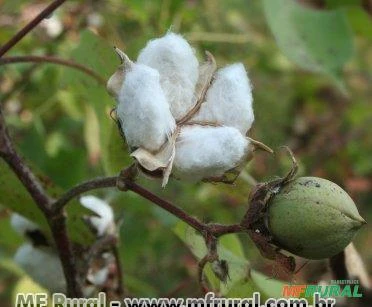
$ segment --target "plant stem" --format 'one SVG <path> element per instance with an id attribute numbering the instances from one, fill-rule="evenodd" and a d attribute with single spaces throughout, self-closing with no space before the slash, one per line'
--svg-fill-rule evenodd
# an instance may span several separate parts
<path id="1" fill-rule="evenodd" d="M 13 36 L 10 40 L 0 47 L 0 58 L 7 52 L 12 48 L 27 34 L 32 30 L 45 18 L 46 18 L 52 14 L 54 10 L 55 10 L 67 0 L 55 0 L 49 5 L 32 20 L 18 32 Z"/>
<path id="2" fill-rule="evenodd" d="M 96 178 L 82 183 L 77 185 L 69 190 L 64 194 L 53 204 L 52 209 L 52 210 L 57 211 L 61 210 L 70 200 L 79 195 L 92 190 L 101 188 L 116 187 L 117 178 L 116 176 L 114 177 L 110 177 Z"/>
<path id="3" fill-rule="evenodd" d="M 206 225 L 195 218 L 191 216 L 181 209 L 169 202 L 161 198 L 149 191 L 132 181 L 125 181 L 125 185 L 127 189 L 132 191 L 162 208 L 180 219 L 185 222 L 196 230 L 203 233 L 206 229 Z"/>
<path id="4" fill-rule="evenodd" d="M 59 255 L 60 259 L 62 263 L 63 269 L 67 284 L 67 293 L 72 297 L 82 297 L 83 295 L 81 288 L 78 271 L 77 270 L 75 259 L 70 240 L 67 234 L 66 218 L 64 213 L 62 209 L 58 214 L 53 213 L 53 214 L 49 216 L 48 220 Z"/>
<path id="5" fill-rule="evenodd" d="M 66 221 L 63 210 L 57 211 L 53 211 L 51 210 L 53 202 L 52 198 L 47 194 L 39 181 L 14 148 L 9 135 L 2 112 L 1 104 L 0 106 L 0 155 L 17 176 L 46 218 L 50 226 L 62 264 L 67 284 L 67 294 L 71 297 L 81 297 L 82 293 L 80 285 L 78 280 L 79 276 L 76 267 L 70 241 L 67 234 Z"/>
<path id="6" fill-rule="evenodd" d="M 49 63 L 61 65 L 73 68 L 78 70 L 88 75 L 96 80 L 101 84 L 106 84 L 105 79 L 101 77 L 101 76 L 91 69 L 81 64 L 75 62 L 71 60 L 62 59 L 54 56 L 38 56 L 31 55 L 27 56 L 18 56 L 6 57 L 0 58 L 0 66 L 3 65 L 13 64 L 20 63 Z"/>
<path id="7" fill-rule="evenodd" d="M 61 210 L 73 198 L 81 194 L 95 189 L 112 187 L 123 186 L 125 190 L 129 190 L 139 195 L 160 207 L 183 221 L 198 231 L 203 234 L 207 232 L 216 237 L 232 233 L 244 232 L 246 230 L 239 224 L 226 225 L 216 224 L 207 224 L 200 222 L 197 218 L 193 217 L 177 206 L 168 201 L 161 198 L 133 181 L 133 178 L 130 178 L 131 171 L 129 170 L 134 166 L 130 166 L 121 173 L 126 175 L 107 177 L 93 179 L 80 184 L 72 188 L 63 194 L 53 205 L 53 210 Z"/>
<path id="8" fill-rule="evenodd" d="M 117 270 L 118 274 L 117 275 L 118 278 L 116 292 L 119 297 L 121 297 L 125 294 L 124 287 L 124 271 L 121 262 L 120 257 L 119 250 L 117 246 L 114 246 L 112 250 L 112 252 L 114 256 Z"/>

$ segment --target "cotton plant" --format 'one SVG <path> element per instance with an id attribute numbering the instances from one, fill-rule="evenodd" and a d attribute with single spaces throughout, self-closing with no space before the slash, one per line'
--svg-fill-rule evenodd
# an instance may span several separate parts
<path id="1" fill-rule="evenodd" d="M 63 270 L 62 264 L 55 248 L 41 229 L 37 224 L 14 212 L 11 217 L 11 224 L 13 229 L 19 234 L 24 237 L 27 241 L 19 247 L 14 256 L 14 260 L 33 280 L 52 293 L 66 293 L 67 285 Z M 80 198 L 81 205 L 92 211 L 92 215 L 87 216 L 86 220 L 93 229 L 97 236 L 100 237 L 107 235 L 114 235 L 116 231 L 113 212 L 108 203 L 94 196 L 87 195 Z M 108 277 L 109 271 L 109 265 L 113 258 L 106 254 L 102 258 L 106 261 L 97 261 L 101 266 L 96 265 L 89 268 L 85 279 L 89 282 L 84 286 L 84 293 L 87 297 L 94 291 L 96 286 L 101 286 Z"/>
<path id="2" fill-rule="evenodd" d="M 247 135 L 254 121 L 252 87 L 243 64 L 237 63 L 218 69 L 213 55 L 206 51 L 206 62 L 199 64 L 194 50 L 182 36 L 169 31 L 164 37 L 150 40 L 140 52 L 136 62 L 130 60 L 126 54 L 116 48 L 122 63 L 108 81 L 107 86 L 109 93 L 113 95 L 117 101 L 116 114 L 120 130 L 130 148 L 131 156 L 135 159 L 140 170 L 149 175 L 162 177 L 162 186 L 166 185 L 170 176 L 181 179 L 216 181 L 227 181 L 228 174 L 238 175 L 243 166 L 251 159 L 253 151 L 258 148 L 271 151 L 268 147 L 248 137 Z"/>

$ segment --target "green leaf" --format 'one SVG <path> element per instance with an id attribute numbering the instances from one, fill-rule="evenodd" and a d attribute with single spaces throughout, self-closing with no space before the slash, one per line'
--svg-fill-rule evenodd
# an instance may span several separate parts
<path id="1" fill-rule="evenodd" d="M 353 30 L 356 34 L 361 35 L 369 39 L 372 39 L 372 22 L 371 18 L 365 10 L 364 10 L 360 7 L 355 6 L 351 6 L 344 9 L 348 17 L 348 19 Z"/>
<path id="2" fill-rule="evenodd" d="M 62 79 L 65 85 L 72 88 L 74 93 L 79 93 L 81 101 L 94 108 L 98 121 L 99 135 L 95 142 L 99 142 L 102 153 L 102 160 L 105 172 L 110 175 L 117 173 L 131 162 L 125 144 L 125 140 L 121 137 L 116 124 L 110 116 L 110 111 L 115 107 L 116 103 L 114 99 L 108 95 L 105 85 L 97 83 L 97 81 L 82 73 L 65 69 L 64 74 Z M 75 61 L 92 69 L 107 80 L 114 72 L 119 64 L 119 61 L 111 45 L 103 40 L 93 33 L 89 31 L 83 31 L 80 37 L 80 41 L 77 47 L 72 51 L 70 55 Z M 99 147 L 90 140 L 90 147 Z"/>
<path id="3" fill-rule="evenodd" d="M 327 8 L 335 9 L 339 8 L 344 10 L 348 18 L 348 20 L 355 34 L 358 34 L 370 39 L 372 38 L 372 21 L 369 15 L 365 9 L 363 9 L 361 0 L 326 0 Z"/>
<path id="4" fill-rule="evenodd" d="M 204 271 L 209 282 L 214 289 L 219 289 L 220 293 L 227 297 L 247 297 L 252 296 L 254 292 L 259 292 L 266 297 L 274 297 L 272 298 L 282 297 L 282 290 L 284 283 L 275 279 L 269 277 L 251 268 L 249 262 L 244 256 L 243 250 L 240 242 L 237 236 L 232 234 L 222 237 L 218 246 L 218 252 L 220 259 L 228 261 L 230 279 L 226 283 L 220 282 L 214 275 L 208 264 Z M 172 229 L 178 237 L 188 246 L 191 251 L 199 260 L 204 257 L 207 251 L 204 241 L 201 235 L 185 223 L 181 221 Z"/>
<path id="5" fill-rule="evenodd" d="M 16 176 L 4 161 L 0 159 L 0 203 L 1 205 L 10 209 L 37 223 L 43 230 L 50 234 L 46 219 L 45 218 L 25 188 L 20 182 Z"/>
<path id="6" fill-rule="evenodd" d="M 173 229 L 174 233 L 186 244 L 191 251 L 199 260 L 204 257 L 207 253 L 207 250 L 204 239 L 202 237 L 197 231 L 189 226 L 185 223 L 181 221 L 177 223 L 177 224 Z"/>
<path id="7" fill-rule="evenodd" d="M 252 269 L 250 273 L 251 278 L 254 283 L 261 293 L 271 298 L 278 298 L 283 297 L 282 293 L 283 287 L 285 284 L 284 282 L 276 280 L 276 279 L 268 277 L 268 276 L 257 271 Z"/>
<path id="8" fill-rule="evenodd" d="M 20 278 L 14 287 L 13 291 L 12 292 L 12 298 L 13 306 L 16 306 L 17 298 L 18 295 L 23 294 L 34 294 L 43 293 L 48 294 L 48 302 L 47 307 L 51 307 L 51 302 L 50 295 L 46 289 L 45 289 L 35 282 L 29 277 L 25 275 L 24 277 Z"/>
<path id="9" fill-rule="evenodd" d="M 115 122 L 111 121 L 112 122 L 107 123 L 104 140 L 102 141 L 103 151 L 103 165 L 105 170 L 107 174 L 112 174 L 117 173 L 124 168 L 128 166 L 133 162 L 129 155 L 127 146 L 126 146 L 125 141 L 121 136 L 117 126 Z"/>
<path id="10" fill-rule="evenodd" d="M 24 275 L 24 273 L 22 269 L 15 263 L 13 259 L 6 257 L 1 257 L 0 260 L 0 267 L 2 271 L 6 271 L 9 272 L 14 275 L 20 277 Z"/>
<path id="11" fill-rule="evenodd" d="M 241 283 L 242 280 L 246 280 L 247 276 L 249 276 L 249 262 L 243 257 L 243 253 L 239 241 L 235 235 L 229 235 L 219 242 L 218 251 L 221 260 L 226 260 L 229 267 L 229 279 L 226 284 L 219 281 L 214 275 L 209 266 L 206 266 L 205 273 L 208 280 L 214 289 L 220 289 L 222 294 L 226 294 L 234 287 L 236 283 Z M 180 220 L 173 230 L 178 237 L 188 246 L 191 251 L 199 260 L 205 256 L 207 252 L 207 249 L 204 240 L 201 235 L 192 228 Z M 228 246 L 233 249 L 229 251 Z"/>
<path id="12" fill-rule="evenodd" d="M 89 156 L 90 164 L 95 165 L 101 154 L 101 149 L 100 142 L 98 142 L 100 134 L 99 128 L 99 124 L 98 119 L 94 110 L 91 106 L 87 105 L 86 107 L 85 114 L 86 120 L 85 118 L 84 133 L 84 138 L 88 152 Z"/>
<path id="13" fill-rule="evenodd" d="M 48 224 L 44 216 L 31 197 L 26 189 L 4 161 L 0 159 L 0 204 L 22 215 L 38 224 L 43 231 L 50 237 L 51 236 Z M 67 223 L 68 231 L 73 241 L 83 244 L 88 244 L 93 241 L 93 235 L 81 217 L 90 213 L 90 211 L 81 206 L 77 200 L 73 200 L 67 207 L 67 212 L 68 216 Z M 44 185 L 46 190 L 51 196 L 56 197 L 61 194 L 61 190 L 52 184 L 48 178 L 38 172 L 35 172 L 37 176 Z"/>
<path id="14" fill-rule="evenodd" d="M 326 0 L 326 4 L 328 8 L 333 8 L 331 9 L 347 6 L 360 6 L 361 4 L 361 0 Z"/>
<path id="15" fill-rule="evenodd" d="M 155 297 L 157 293 L 157 292 L 153 285 L 150 284 L 131 275 L 126 274 L 125 276 L 125 280 L 126 286 L 130 291 L 138 294 L 139 295 L 146 297 Z"/>
<path id="16" fill-rule="evenodd" d="M 23 241 L 23 240 L 19 234 L 13 229 L 12 228 L 10 224 L 10 220 L 8 216 L 4 216 L 0 218 L 0 245 L 2 248 L 6 247 L 6 250 L 15 250 Z M 0 258 L 2 258 L 2 255 L 0 255 Z M 0 260 L 0 264 L 1 266 L 1 262 Z"/>
<path id="17" fill-rule="evenodd" d="M 264 0 L 264 9 L 268 24 L 276 39 L 278 46 L 287 57 L 302 68 L 315 72 L 319 72 L 324 73 L 338 79 L 341 70 L 343 66 L 351 57 L 353 53 L 353 47 L 352 36 L 346 15 L 342 10 L 326 11 L 314 10 L 303 6 L 292 0 L 273 1 L 269 0 Z"/>
<path id="18" fill-rule="evenodd" d="M 228 235 L 220 238 L 220 244 L 225 248 L 235 255 L 239 257 L 245 257 L 243 248 L 241 242 L 238 237 L 237 235 Z"/>

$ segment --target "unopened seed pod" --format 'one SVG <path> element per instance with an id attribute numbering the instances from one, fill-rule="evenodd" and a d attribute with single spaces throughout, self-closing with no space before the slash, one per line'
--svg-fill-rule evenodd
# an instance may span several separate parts
<path id="1" fill-rule="evenodd" d="M 280 189 L 279 193 L 274 196 L 269 203 L 266 218 L 266 226 L 273 238 L 273 242 L 278 246 L 296 255 L 310 259 L 317 259 L 328 258 L 342 251 L 352 240 L 356 233 L 366 222 L 360 215 L 355 204 L 348 194 L 340 187 L 334 183 L 325 179 L 314 177 L 300 177 L 288 183 Z"/>

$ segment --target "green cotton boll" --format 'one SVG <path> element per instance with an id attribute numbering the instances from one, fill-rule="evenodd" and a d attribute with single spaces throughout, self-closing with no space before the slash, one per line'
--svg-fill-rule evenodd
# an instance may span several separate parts
<path id="1" fill-rule="evenodd" d="M 273 237 L 275 245 L 284 249 L 296 255 L 310 259 L 319 259 L 328 258 L 342 251 L 352 240 L 356 233 L 366 222 L 360 215 L 355 204 L 348 194 L 341 188 L 333 182 L 321 178 L 313 177 L 300 177 L 290 182 L 281 189 L 277 195 L 270 201 L 266 218 L 267 227 Z"/>

